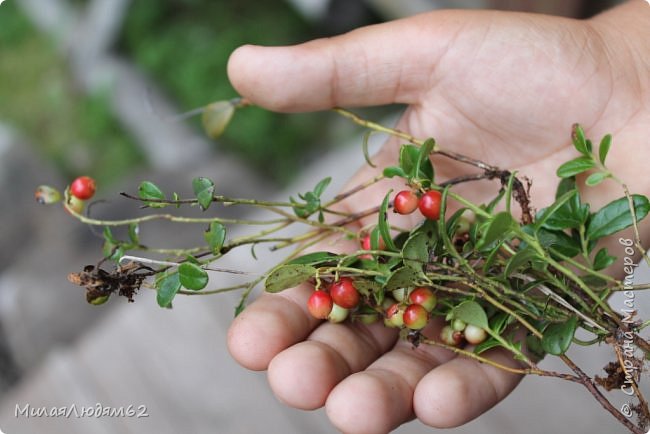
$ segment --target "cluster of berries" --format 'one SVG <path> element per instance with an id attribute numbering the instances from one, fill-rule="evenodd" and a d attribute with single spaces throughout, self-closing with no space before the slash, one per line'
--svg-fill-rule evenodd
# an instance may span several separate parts
<path id="1" fill-rule="evenodd" d="M 314 291 L 308 300 L 307 305 L 308 309 L 312 316 L 318 319 L 327 319 L 331 322 L 336 323 L 342 322 L 348 317 L 350 310 L 354 309 L 361 303 L 361 297 L 358 291 L 354 286 L 352 278 L 347 277 L 340 277 L 338 281 L 334 282 L 325 289 Z"/>
<path id="2" fill-rule="evenodd" d="M 86 176 L 79 176 L 72 182 L 68 188 L 67 200 L 66 204 L 68 208 L 77 213 L 81 213 L 85 207 L 85 202 L 94 196 L 96 189 L 96 183 L 93 178 Z M 35 197 L 36 201 L 42 204 L 51 204 L 59 202 L 62 198 L 60 192 L 55 188 L 45 185 L 40 185 L 35 192 Z"/>
<path id="3" fill-rule="evenodd" d="M 384 324 L 389 327 L 401 328 L 405 326 L 412 330 L 419 330 L 425 327 L 429 320 L 431 312 L 437 304 L 437 297 L 429 287 L 418 287 L 406 294 L 406 290 L 393 291 L 393 295 L 400 301 L 387 297 L 382 306 L 384 318 Z M 312 316 L 318 319 L 325 319 L 335 323 L 344 321 L 348 316 L 350 311 L 356 309 L 361 301 L 361 296 L 355 287 L 352 279 L 348 277 L 342 277 L 325 288 L 314 291 L 307 301 L 307 307 Z"/>
<path id="4" fill-rule="evenodd" d="M 440 215 L 441 201 L 441 192 L 434 190 L 429 190 L 419 197 L 416 193 L 410 190 L 405 190 L 398 192 L 394 199 L 394 209 L 397 214 L 407 215 L 412 213 L 417 209 L 419 209 L 420 213 L 426 218 L 430 220 L 438 220 Z"/>
<path id="5" fill-rule="evenodd" d="M 456 319 L 441 329 L 440 336 L 441 341 L 448 345 L 455 346 L 459 346 L 466 342 L 473 345 L 479 344 L 486 340 L 487 336 L 487 332 L 481 328 L 471 324 L 466 324 L 463 320 Z"/>

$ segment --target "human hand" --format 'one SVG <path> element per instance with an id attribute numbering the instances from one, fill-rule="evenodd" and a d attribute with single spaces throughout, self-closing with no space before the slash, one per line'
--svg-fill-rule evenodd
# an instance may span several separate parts
<path id="1" fill-rule="evenodd" d="M 635 175 L 644 174 L 649 150 L 639 147 L 650 122 L 649 91 L 650 81 L 637 45 L 629 35 L 644 27 L 638 21 L 644 2 L 632 2 L 592 21 L 581 21 L 514 13 L 451 11 L 436 12 L 360 29 L 345 35 L 290 47 L 266 48 L 246 46 L 235 51 L 229 63 L 229 77 L 241 95 L 264 107 L 280 111 L 309 111 L 341 106 L 365 106 L 397 102 L 409 105 L 396 127 L 422 139 L 433 135 L 441 146 L 507 169 L 514 169 L 536 181 L 531 193 L 533 204 L 550 204 L 556 188 L 555 169 L 575 153 L 567 138 L 572 122 L 582 123 L 591 138 L 614 132 L 616 144 L 608 160 L 613 171 L 623 173 L 633 190 L 647 192 L 648 183 Z M 444 350 L 423 346 L 415 350 L 382 325 L 336 325 L 315 321 L 304 308 L 311 289 L 300 287 L 274 295 L 264 294 L 235 320 L 229 332 L 229 349 L 234 358 L 247 369 L 268 370 L 269 381 L 276 396 L 288 405 L 308 410 L 325 406 L 332 423 L 345 433 L 386 432 L 415 417 L 434 427 L 454 427 L 470 421 L 500 401 L 514 388 L 521 378 L 452 354 Z M 388 189 L 400 186 L 390 180 L 376 185 L 343 204 L 348 213 L 378 205 Z M 495 192 L 489 185 L 462 185 L 458 192 L 480 204 Z M 458 163 L 434 158 L 438 182 L 466 172 Z M 394 163 L 399 142 L 391 138 L 373 160 L 381 167 Z M 585 193 L 588 201 L 598 205 L 621 193 L 600 189 L 598 198 Z M 510 354 L 495 349 L 488 356 L 510 366 L 516 366 Z M 352 186 L 377 174 L 369 167 L 361 169 L 350 182 Z M 353 251 L 357 246 L 340 242 L 336 248 Z"/>

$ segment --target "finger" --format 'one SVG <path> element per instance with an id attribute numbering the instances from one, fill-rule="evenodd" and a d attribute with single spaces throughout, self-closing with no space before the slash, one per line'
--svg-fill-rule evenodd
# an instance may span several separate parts
<path id="1" fill-rule="evenodd" d="M 311 332 L 321 322 L 310 315 L 307 309 L 307 301 L 313 290 L 313 286 L 304 284 L 294 288 L 288 289 L 276 294 L 264 293 L 235 318 L 228 331 L 227 341 L 228 349 L 233 358 L 244 367 L 253 370 L 266 370 L 272 358 L 285 349 L 305 339 Z M 319 245 L 324 250 L 339 252 L 348 251 L 356 249 L 356 241 L 337 238 L 336 244 L 324 242 Z M 319 246 L 312 247 L 318 250 Z"/>
<path id="2" fill-rule="evenodd" d="M 334 425 L 340 430 L 347 433 L 366 433 L 387 432 L 413 418 L 413 395 L 419 381 L 433 369 L 455 357 L 452 352 L 436 347 L 421 345 L 417 348 L 405 341 L 399 340 L 393 349 L 379 358 L 364 371 L 351 375 L 333 389 L 326 403 L 327 414 Z M 425 330 L 426 334 L 437 335 L 444 324 L 444 319 L 438 318 Z"/>
<path id="3" fill-rule="evenodd" d="M 314 288 L 302 285 L 297 288 L 288 289 L 278 294 L 264 294 L 248 306 L 233 322 L 228 332 L 227 342 L 229 351 L 235 360 L 243 366 L 252 370 L 266 370 L 274 357 L 291 346 L 306 339 L 315 327 L 321 323 L 310 315 L 306 308 L 306 303 Z M 398 187 L 404 183 L 396 180 L 385 180 L 346 199 L 332 208 L 348 213 L 362 212 L 378 206 L 389 189 Z M 324 250 L 334 252 L 350 252 L 358 249 L 357 241 L 337 237 L 332 240 L 315 245 L 311 250 Z M 378 174 L 377 170 L 365 165 L 347 184 L 343 191 L 357 186 Z M 353 231 L 358 231 L 363 227 L 377 223 L 376 214 L 351 223 L 348 227 Z M 401 219 L 391 213 L 391 221 L 408 227 L 417 221 L 411 216 Z M 377 158 L 390 159 L 389 146 L 384 146 Z M 287 403 L 293 400 L 290 396 L 286 396 Z"/>
<path id="4" fill-rule="evenodd" d="M 513 390 L 523 377 L 464 357 L 458 357 L 436 368 L 423 377 L 415 389 L 413 400 L 415 414 L 423 423 L 438 428 L 448 428 L 460 426 L 474 419 L 491 408 L 503 399 Z M 502 349 L 494 349 L 481 354 L 485 357 L 507 366 L 520 368 L 517 362 L 513 360 L 513 355 Z"/>
<path id="5" fill-rule="evenodd" d="M 231 82 L 240 94 L 266 108 L 277 111 L 305 111 L 320 110 L 337 106 L 361 106 L 394 103 L 414 103 L 429 86 L 430 67 L 445 50 L 446 41 L 453 32 L 441 30 L 442 26 L 431 26 L 431 18 L 426 14 L 405 19 L 361 28 L 336 37 L 320 39 L 294 46 L 278 47 L 243 46 L 234 51 L 228 62 L 228 74 Z M 423 32 L 430 33 L 425 37 L 421 36 Z M 434 41 L 428 44 L 424 41 Z"/>
<path id="6" fill-rule="evenodd" d="M 297 408 L 309 410 L 322 407 L 332 389 L 347 376 L 364 369 L 392 347 L 398 336 L 397 330 L 385 328 L 380 322 L 369 326 L 358 323 L 346 324 L 335 324 L 323 323 L 309 336 L 308 340 L 295 345 L 278 354 L 270 363 L 268 375 L 270 385 L 276 396 L 287 405 Z"/>

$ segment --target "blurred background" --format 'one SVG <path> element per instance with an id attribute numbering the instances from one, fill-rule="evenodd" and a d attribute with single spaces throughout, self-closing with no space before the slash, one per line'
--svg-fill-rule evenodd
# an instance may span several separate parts
<path id="1" fill-rule="evenodd" d="M 322 411 L 302 412 L 284 408 L 270 393 L 263 374 L 246 372 L 230 359 L 223 341 L 238 297 L 178 297 L 171 312 L 157 307 L 153 294 L 142 291 L 133 305 L 115 299 L 100 308 L 86 304 L 82 289 L 67 283 L 66 274 L 98 261 L 103 241 L 60 209 L 39 207 L 32 198 L 38 184 L 50 184 L 62 188 L 76 176 L 89 173 L 98 180 L 99 212 L 108 217 L 126 214 L 116 192 L 134 191 L 141 180 L 151 180 L 168 189 L 188 192 L 191 179 L 202 174 L 215 180 L 219 193 L 244 197 L 285 198 L 335 171 L 348 174 L 362 163 L 360 130 L 330 114 L 278 115 L 251 107 L 236 117 L 223 138 L 212 142 L 202 134 L 199 119 L 164 123 L 163 118 L 235 95 L 224 72 L 229 53 L 246 42 L 266 45 L 291 44 L 437 8 L 493 8 L 537 12 L 585 18 L 617 2 L 611 1 L 453 0 L 297 0 L 275 1 L 247 0 L 6 0 L 0 7 L 0 261 L 0 429 L 8 433 L 170 433 L 181 432 L 254 433 L 333 433 Z M 510 397 L 479 420 L 451 432 L 512 433 L 607 433 L 621 430 L 581 387 L 549 379 L 530 378 Z M 147 418 L 30 418 L 16 415 L 17 407 L 95 406 L 96 402 L 109 407 L 146 406 Z M 145 238 L 180 246 L 191 244 L 193 235 L 162 226 L 148 229 Z M 261 267 L 273 260 L 263 253 L 256 265 L 247 253 L 229 258 L 234 268 Z M 365 116 L 392 123 L 401 107 L 367 108 Z M 414 421 L 395 432 L 403 433 L 437 432 Z M 593 374 L 603 366 L 603 360 L 582 360 Z M 346 179 L 336 179 L 329 192 L 335 192 Z"/>

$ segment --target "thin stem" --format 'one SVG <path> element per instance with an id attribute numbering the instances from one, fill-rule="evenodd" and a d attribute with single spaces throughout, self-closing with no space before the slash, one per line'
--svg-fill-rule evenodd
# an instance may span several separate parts
<path id="1" fill-rule="evenodd" d="M 601 392 L 594 383 L 592 379 L 588 376 L 566 355 L 559 356 L 567 366 L 576 373 L 580 380 L 579 382 L 584 385 L 600 404 L 621 423 L 629 429 L 633 434 L 644 434 L 646 433 L 635 425 L 621 413 L 603 396 Z"/>
<path id="2" fill-rule="evenodd" d="M 196 218 L 176 216 L 169 214 L 153 214 L 135 218 L 116 220 L 103 220 L 90 218 L 76 212 L 65 202 L 64 206 L 68 212 L 81 222 L 89 225 L 100 226 L 124 226 L 143 223 L 148 221 L 159 220 L 166 220 L 177 223 L 209 223 L 216 222 L 224 224 L 259 225 L 270 225 L 285 222 L 285 219 L 268 220 L 264 221 L 220 218 L 213 217 L 211 218 Z"/>

